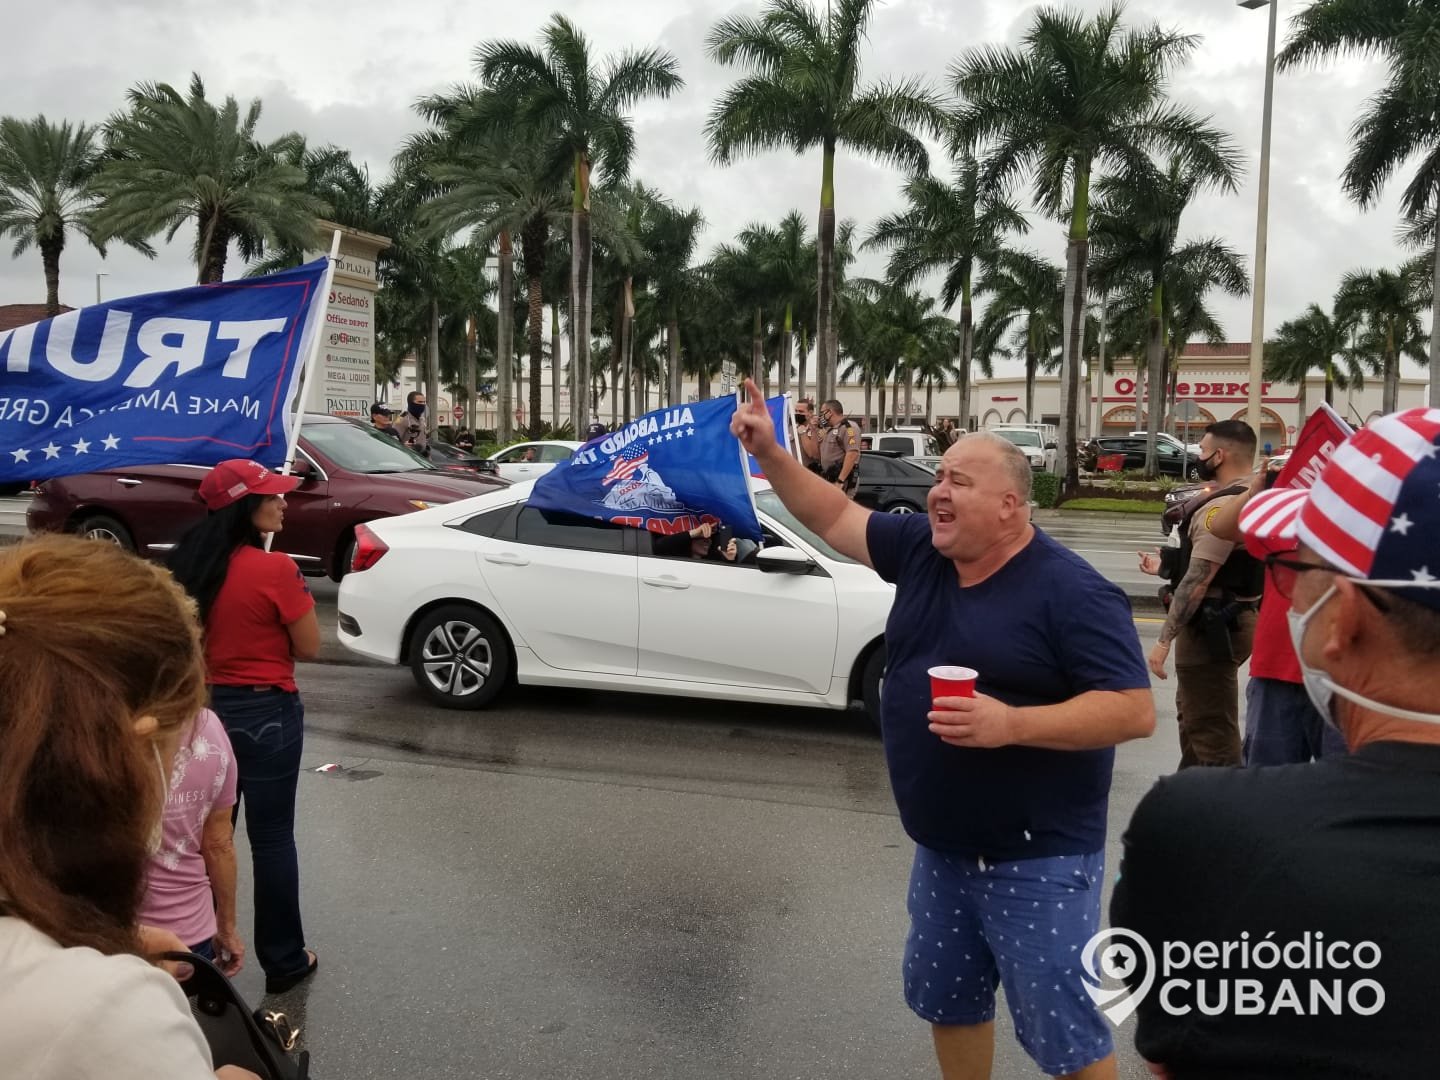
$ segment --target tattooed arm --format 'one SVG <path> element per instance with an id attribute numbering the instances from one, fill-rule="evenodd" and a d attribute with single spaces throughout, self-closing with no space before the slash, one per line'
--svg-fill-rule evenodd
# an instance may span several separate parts
<path id="1" fill-rule="evenodd" d="M 1161 679 L 1167 678 L 1165 667 L 1171 644 L 1180 631 L 1194 616 L 1204 599 L 1208 588 L 1222 564 L 1193 556 L 1184 576 L 1176 587 L 1165 624 L 1161 631 L 1158 642 L 1150 654 L 1149 663 L 1150 670 Z"/>

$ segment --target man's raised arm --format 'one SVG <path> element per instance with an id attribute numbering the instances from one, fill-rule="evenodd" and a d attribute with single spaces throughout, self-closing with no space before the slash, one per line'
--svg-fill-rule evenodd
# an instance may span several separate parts
<path id="1" fill-rule="evenodd" d="M 872 568 L 867 539 L 867 525 L 871 512 L 857 505 L 838 488 L 807 469 L 779 444 L 761 392 L 753 380 L 746 378 L 745 383 L 746 398 L 737 409 L 730 428 L 747 451 L 755 457 L 780 500 L 797 519 L 820 536 L 835 550 Z"/>

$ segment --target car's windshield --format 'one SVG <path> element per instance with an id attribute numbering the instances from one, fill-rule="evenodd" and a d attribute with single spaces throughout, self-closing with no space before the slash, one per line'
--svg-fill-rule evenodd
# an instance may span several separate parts
<path id="1" fill-rule="evenodd" d="M 768 490 L 755 493 L 756 507 L 826 556 L 835 561 L 854 564 L 854 560 L 836 551 L 817 535 L 798 521 L 784 505 L 773 491 Z"/>
<path id="2" fill-rule="evenodd" d="M 373 474 L 435 469 L 428 461 L 399 443 L 394 437 L 347 423 L 317 423 L 302 427 L 302 431 L 308 441 L 342 468 L 358 473 Z"/>
<path id="3" fill-rule="evenodd" d="M 1042 443 L 1039 432 L 1027 430 L 1002 430 L 995 433 L 1017 446 L 1026 447 L 1041 447 Z"/>

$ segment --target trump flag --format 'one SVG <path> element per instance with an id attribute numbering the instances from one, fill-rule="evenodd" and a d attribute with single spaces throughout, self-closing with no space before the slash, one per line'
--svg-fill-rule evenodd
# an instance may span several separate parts
<path id="1" fill-rule="evenodd" d="M 744 451 L 729 430 L 737 399 L 727 397 L 652 411 L 619 430 L 589 441 L 568 460 L 537 479 L 527 505 L 540 509 L 572 514 L 668 535 L 686 531 L 706 522 L 720 522 L 732 527 L 736 535 L 759 541 L 762 535 L 749 486 Z"/>
<path id="2" fill-rule="evenodd" d="M 115 300 L 65 313 L 50 319 L 0 333 L 0 479 L 39 480 L 102 469 L 166 463 L 210 465 L 229 458 L 251 458 L 271 468 L 283 464 L 292 422 L 291 406 L 304 358 L 311 354 L 326 309 L 322 289 L 328 260 L 322 259 L 282 273 Z"/>

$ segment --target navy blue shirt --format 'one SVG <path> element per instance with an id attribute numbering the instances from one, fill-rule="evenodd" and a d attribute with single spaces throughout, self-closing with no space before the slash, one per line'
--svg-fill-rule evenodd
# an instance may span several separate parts
<path id="1" fill-rule="evenodd" d="M 1149 688 L 1150 681 L 1126 596 L 1091 566 L 1037 529 L 1033 541 L 988 579 L 962 589 L 954 563 L 934 550 L 928 516 L 871 514 L 866 539 L 871 560 L 881 577 L 898 587 L 886 628 L 887 666 L 882 695 L 882 731 L 893 790 L 906 832 L 918 843 L 933 849 L 1002 860 L 1093 853 L 1104 845 L 1114 750 L 1062 751 L 1026 747 L 962 748 L 944 743 L 927 728 L 931 701 L 928 668 L 941 665 L 967 666 L 978 671 L 977 691 L 1016 707 L 1058 704 L 1086 692 Z"/>

